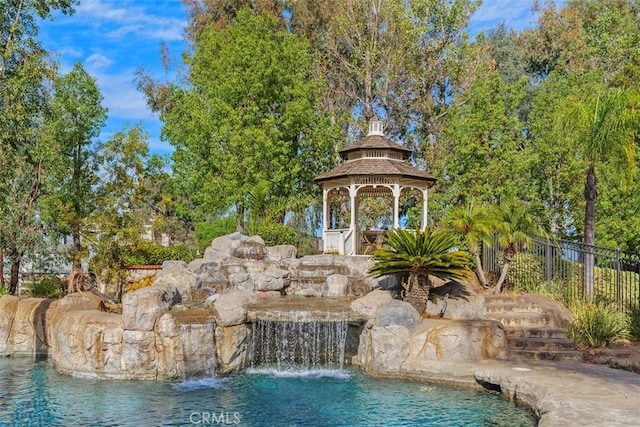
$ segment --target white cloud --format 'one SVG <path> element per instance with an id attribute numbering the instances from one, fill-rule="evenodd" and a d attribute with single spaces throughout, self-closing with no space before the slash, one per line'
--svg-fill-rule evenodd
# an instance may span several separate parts
<path id="1" fill-rule="evenodd" d="M 123 1 L 87 0 L 81 2 L 76 11 L 75 17 L 91 22 L 95 25 L 103 25 L 115 28 L 106 32 L 107 36 L 116 39 L 132 36 L 142 38 L 159 39 L 165 41 L 174 41 L 181 40 L 183 36 L 183 30 L 186 24 L 184 19 L 159 14 L 149 13 L 147 8 L 140 6 L 141 2 Z M 159 6 L 157 2 L 148 2 L 151 6 Z M 155 11 L 157 7 L 149 8 Z"/>
<path id="2" fill-rule="evenodd" d="M 472 17 L 470 23 L 470 27 L 475 31 L 479 31 L 494 28 L 501 22 L 505 22 L 508 28 L 517 30 L 521 30 L 532 26 L 534 18 L 532 10 L 533 1 L 529 0 L 485 0 Z"/>
<path id="3" fill-rule="evenodd" d="M 88 57 L 85 61 L 86 67 L 90 74 L 94 74 L 102 69 L 109 67 L 113 61 L 105 55 L 98 53 L 94 53 Z"/>

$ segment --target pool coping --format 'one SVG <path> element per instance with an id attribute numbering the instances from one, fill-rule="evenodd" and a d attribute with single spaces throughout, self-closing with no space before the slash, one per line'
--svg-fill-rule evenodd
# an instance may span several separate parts
<path id="1" fill-rule="evenodd" d="M 640 375 L 630 372 L 599 365 L 573 362 L 480 360 L 458 362 L 426 361 L 418 367 L 412 367 L 411 371 L 402 369 L 397 373 L 384 373 L 380 376 L 399 377 L 409 379 L 430 381 L 444 384 L 488 389 L 498 391 L 506 398 L 531 409 L 537 418 L 539 426 L 638 426 L 640 422 Z"/>

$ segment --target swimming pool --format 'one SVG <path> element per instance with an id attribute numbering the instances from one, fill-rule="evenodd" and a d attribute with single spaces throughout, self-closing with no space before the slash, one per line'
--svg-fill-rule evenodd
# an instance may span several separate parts
<path id="1" fill-rule="evenodd" d="M 37 362 L 27 359 L 0 359 L 0 425 L 105 426 L 218 425 L 259 426 L 406 426 L 417 425 L 440 426 L 532 426 L 537 424 L 531 413 L 490 392 L 444 387 L 425 383 L 368 377 L 357 370 L 309 371 L 290 373 L 266 369 L 250 369 L 241 374 L 229 377 L 196 379 L 179 383 L 112 381 L 77 379 L 58 374 L 49 362 Z"/>

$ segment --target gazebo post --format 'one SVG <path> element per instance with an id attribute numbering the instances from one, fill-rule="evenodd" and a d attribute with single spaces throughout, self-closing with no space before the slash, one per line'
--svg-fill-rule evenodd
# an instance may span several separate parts
<path id="1" fill-rule="evenodd" d="M 392 191 L 393 197 L 393 228 L 398 230 L 399 226 L 399 201 L 401 192 L 401 188 L 398 184 L 394 184 L 393 187 Z"/>
<path id="2" fill-rule="evenodd" d="M 322 222 L 322 238 L 324 243 L 326 240 L 326 234 L 328 227 L 329 214 L 328 209 L 328 196 L 329 190 L 323 186 L 323 199 L 322 216 L 321 220 Z"/>
<path id="3" fill-rule="evenodd" d="M 353 243 L 351 248 L 352 253 L 344 255 L 350 255 L 355 252 L 356 247 L 357 235 L 357 217 L 356 219 L 357 211 L 357 191 L 356 184 L 351 183 L 349 188 L 351 215 L 350 221 L 350 225 L 351 239 Z"/>
<path id="4" fill-rule="evenodd" d="M 427 226 L 428 214 L 428 189 L 423 189 L 422 191 L 423 195 L 422 200 L 423 200 L 422 213 L 421 227 L 421 231 L 425 230 Z"/>

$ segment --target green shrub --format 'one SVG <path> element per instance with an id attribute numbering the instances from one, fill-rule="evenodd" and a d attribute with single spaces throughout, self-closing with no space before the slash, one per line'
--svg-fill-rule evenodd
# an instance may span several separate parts
<path id="1" fill-rule="evenodd" d="M 8 292 L 7 288 L 6 288 L 2 285 L 0 285 L 0 296 L 6 295 Z"/>
<path id="2" fill-rule="evenodd" d="M 56 296 L 62 293 L 64 288 L 64 281 L 57 277 L 46 277 L 37 282 L 33 283 L 27 287 L 27 289 L 33 297 L 42 298 L 47 298 L 51 297 Z"/>
<path id="3" fill-rule="evenodd" d="M 613 306 L 600 303 L 575 301 L 570 307 L 575 316 L 575 318 L 569 326 L 569 334 L 572 340 L 589 347 L 602 347 L 618 340 L 629 338 L 629 318 L 625 314 L 620 312 Z"/>
<path id="4" fill-rule="evenodd" d="M 158 265 L 168 260 L 180 260 L 188 262 L 194 258 L 191 250 L 187 245 L 170 246 L 166 247 L 149 242 L 144 242 L 136 245 L 122 248 L 121 257 L 121 266 L 136 265 Z"/>
<path id="5" fill-rule="evenodd" d="M 234 216 L 226 216 L 228 217 L 219 218 L 209 222 L 202 222 L 195 225 L 195 233 L 198 244 L 198 247 L 202 253 L 211 243 L 214 238 L 233 233 L 236 229 L 236 220 Z"/>
<path id="6" fill-rule="evenodd" d="M 629 328 L 630 334 L 632 338 L 640 340 L 640 304 L 635 303 L 630 309 L 627 313 L 629 320 Z"/>
<path id="7" fill-rule="evenodd" d="M 282 224 L 269 222 L 263 222 L 256 227 L 256 232 L 264 241 L 267 246 L 284 245 L 292 245 L 297 246 L 299 241 L 299 236 L 296 230 L 288 226 Z"/>

